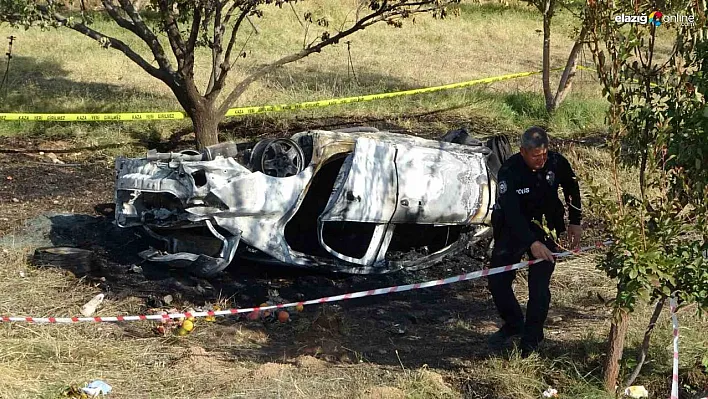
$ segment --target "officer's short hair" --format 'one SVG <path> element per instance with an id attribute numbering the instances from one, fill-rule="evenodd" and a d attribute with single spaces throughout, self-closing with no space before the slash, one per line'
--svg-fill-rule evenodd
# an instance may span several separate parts
<path id="1" fill-rule="evenodd" d="M 521 140 L 521 147 L 526 149 L 547 148 L 549 144 L 548 133 L 542 128 L 537 126 L 533 126 L 526 130 L 523 134 Z"/>

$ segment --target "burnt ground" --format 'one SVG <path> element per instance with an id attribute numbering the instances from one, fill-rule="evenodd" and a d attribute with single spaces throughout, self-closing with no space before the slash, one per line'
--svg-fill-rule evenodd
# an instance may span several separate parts
<path id="1" fill-rule="evenodd" d="M 56 149 L 55 156 L 65 163 L 56 163 L 47 154 L 39 155 L 37 151 L 1 151 L 0 159 L 0 244 L 27 246 L 69 245 L 92 250 L 99 256 L 98 266 L 86 276 L 85 282 L 96 284 L 112 299 L 136 297 L 144 302 L 143 312 L 161 306 L 160 298 L 171 294 L 175 300 L 171 307 L 183 308 L 219 303 L 235 307 L 251 307 L 276 296 L 285 301 L 310 299 L 356 291 L 431 280 L 482 268 L 483 257 L 463 254 L 427 270 L 378 276 L 334 275 L 245 263 L 233 265 L 217 277 L 208 279 L 196 278 L 183 271 L 166 269 L 143 262 L 136 254 L 147 246 L 133 231 L 118 228 L 113 225 L 109 205 L 112 201 L 113 175 L 111 165 L 106 162 L 92 162 L 88 150 L 78 151 L 67 142 L 30 142 L 17 139 L 0 138 L 0 149 Z M 444 377 L 469 397 L 493 398 L 494 387 L 475 385 L 463 372 L 472 368 L 475 360 L 491 356 L 486 346 L 486 335 L 495 330 L 498 321 L 484 279 L 448 286 L 340 302 L 336 305 L 308 308 L 300 315 L 311 324 L 305 329 L 296 322 L 286 326 L 266 323 L 262 326 L 272 336 L 285 338 L 272 340 L 273 344 L 263 348 L 236 350 L 233 356 L 263 361 L 290 358 L 299 354 L 312 354 L 332 362 L 353 362 L 358 358 L 385 366 L 398 367 L 401 361 L 408 367 L 421 367 L 425 365 L 447 371 Z M 582 358 L 592 343 L 582 341 L 585 323 L 602 323 L 607 313 L 595 302 L 580 311 L 575 308 L 555 309 L 558 319 L 548 340 L 546 356 L 565 354 Z M 228 317 L 218 322 L 227 325 L 238 323 L 261 323 Z M 142 272 L 131 271 L 134 265 L 141 266 Z M 474 254 L 485 253 L 479 247 Z"/>

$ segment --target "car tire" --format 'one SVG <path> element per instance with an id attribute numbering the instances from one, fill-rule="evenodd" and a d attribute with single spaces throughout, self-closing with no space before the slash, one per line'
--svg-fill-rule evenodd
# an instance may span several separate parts
<path id="1" fill-rule="evenodd" d="M 504 162 L 513 154 L 508 137 L 504 135 L 497 135 L 490 138 L 486 141 L 485 146 L 493 152 L 487 157 L 487 162 L 488 168 L 495 180 L 500 169 Z"/>
<path id="2" fill-rule="evenodd" d="M 251 169 L 273 177 L 288 177 L 301 172 L 306 166 L 304 152 L 298 143 L 288 138 L 280 138 L 276 139 L 267 139 L 259 141 L 254 147 L 251 153 L 250 161 Z M 270 161 L 269 157 L 279 158 L 283 162 L 287 161 L 292 163 L 288 167 L 289 171 L 284 173 L 281 170 L 282 165 L 278 165 L 273 169 L 266 168 L 266 162 Z M 287 154 L 294 154 L 290 156 L 284 156 Z M 288 152 L 283 152 L 284 147 Z"/>

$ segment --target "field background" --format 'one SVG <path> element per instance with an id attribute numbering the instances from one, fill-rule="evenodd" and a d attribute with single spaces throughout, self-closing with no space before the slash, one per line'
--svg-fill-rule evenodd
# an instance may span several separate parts
<path id="1" fill-rule="evenodd" d="M 465 2 L 460 6 L 461 16 L 442 20 L 420 15 L 400 29 L 382 25 L 373 27 L 351 38 L 349 50 L 344 42 L 281 69 L 253 85 L 234 106 L 278 104 L 409 89 L 458 82 L 504 74 L 539 70 L 541 65 L 541 22 L 537 12 L 519 2 L 474 4 Z M 48 32 L 16 30 L 0 27 L 3 36 L 16 35 L 9 79 L 0 112 L 121 112 L 178 110 L 179 106 L 165 85 L 148 75 L 117 51 L 104 48 L 68 29 Z M 282 124 L 295 120 L 327 117 L 404 119 L 407 114 L 454 109 L 453 115 L 460 121 L 483 116 L 493 119 L 496 125 L 509 129 L 546 121 L 539 75 L 514 80 L 435 94 L 272 115 L 265 117 Z M 248 56 L 238 61 L 231 77 L 232 82 L 239 80 L 255 67 L 301 47 L 305 34 L 288 6 L 281 9 L 269 8 L 264 19 L 254 21 L 262 33 L 252 36 L 246 49 Z M 566 104 L 547 124 L 563 135 L 602 130 L 605 106 L 591 72 L 582 71 Z M 149 131 L 164 133 L 190 124 L 170 122 L 90 126 L 23 122 L 0 124 L 0 134 L 39 132 L 43 135 L 85 137 L 93 141 Z M 555 21 L 551 62 L 556 67 L 563 66 L 567 52 L 572 45 L 573 19 L 561 13 Z M 306 6 L 317 15 L 328 15 L 334 27 L 351 17 L 354 1 L 335 2 L 319 0 L 296 6 L 300 13 Z M 146 53 L 146 48 L 140 42 L 97 15 L 95 28 L 118 37 Z M 197 72 L 203 86 L 208 76 L 208 52 L 201 48 Z M 235 130 L 252 119 L 233 120 Z M 582 54 L 584 63 L 592 62 L 590 54 Z M 245 29 L 239 45 L 251 34 Z M 354 69 L 353 75 L 349 66 L 349 52 Z"/>
<path id="2" fill-rule="evenodd" d="M 610 312 L 604 303 L 613 296 L 612 282 L 595 269 L 592 255 L 560 263 L 554 276 L 552 313 L 549 319 L 548 340 L 541 355 L 527 359 L 489 354 L 484 340 L 499 324 L 483 281 L 332 306 L 307 308 L 286 324 L 230 319 L 199 323 L 189 337 L 158 337 L 150 331 L 154 324 L 55 326 L 1 324 L 0 332 L 0 398 L 57 398 L 70 387 L 101 377 L 115 387 L 109 398 L 245 397 L 398 398 L 537 398 L 551 385 L 565 398 L 608 398 L 599 379 Z M 233 272 L 213 282 L 174 274 L 161 278 L 131 273 L 129 263 L 117 265 L 107 281 L 78 278 L 66 271 L 31 267 L 26 257 L 38 246 L 56 243 L 56 230 L 47 230 L 45 213 L 73 212 L 87 216 L 70 234 L 92 244 L 111 224 L 96 213 L 96 205 L 112 201 L 112 163 L 116 155 L 138 155 L 153 147 L 179 149 L 193 146 L 189 120 L 181 121 L 110 123 L 4 122 L 0 124 L 0 315 L 75 315 L 83 303 L 110 284 L 113 291 L 97 314 L 114 315 L 149 311 L 151 298 L 174 294 L 177 308 L 204 306 L 253 306 L 265 300 L 274 287 L 296 299 L 435 278 L 482 265 L 476 253 L 419 274 L 369 278 L 305 276 L 269 271 Z M 460 15 L 442 21 L 420 15 L 400 29 L 378 25 L 350 38 L 352 74 L 347 46 L 343 43 L 283 68 L 254 84 L 234 106 L 277 104 L 403 90 L 541 69 L 541 15 L 520 1 L 462 2 Z M 501 132 L 514 136 L 533 123 L 549 126 L 556 147 L 566 154 L 585 181 L 590 177 L 607 184 L 609 157 L 603 147 L 605 101 L 591 71 L 579 71 L 571 94 L 555 115 L 546 115 L 539 75 L 469 88 L 365 103 L 227 119 L 221 126 L 222 138 L 240 141 L 291 134 L 304 129 L 365 125 L 427 137 L 439 137 L 449 129 L 465 126 L 478 138 Z M 0 37 L 16 36 L 7 82 L 0 94 L 0 112 L 124 112 L 180 110 L 168 88 L 122 56 L 68 30 L 22 30 L 0 25 Z M 304 32 L 288 6 L 268 9 L 264 18 L 254 20 L 262 33 L 252 37 L 230 80 L 236 82 L 254 68 L 301 46 Z M 704 363 L 708 357 L 708 320 L 690 308 L 682 311 L 681 382 L 686 395 L 708 385 Z M 648 363 L 637 382 L 648 387 L 652 397 L 667 397 L 670 382 L 671 330 L 666 312 L 657 325 Z M 569 11 L 561 11 L 553 21 L 552 66 L 564 66 L 575 23 Z M 356 1 L 314 0 L 295 5 L 299 13 L 307 7 L 341 25 Z M 627 346 L 629 367 L 651 309 L 640 308 L 634 316 Z M 95 27 L 139 47 L 139 43 L 96 15 Z M 588 242 L 602 234 L 591 214 L 585 220 Z M 623 184 L 634 185 L 637 178 L 630 168 L 621 174 Z M 208 57 L 202 57 L 198 75 L 206 82 Z M 522 303 L 525 297 L 523 272 L 516 285 Z M 659 52 L 666 55 L 671 44 L 661 39 Z M 590 66 L 592 57 L 585 51 L 580 60 Z"/>

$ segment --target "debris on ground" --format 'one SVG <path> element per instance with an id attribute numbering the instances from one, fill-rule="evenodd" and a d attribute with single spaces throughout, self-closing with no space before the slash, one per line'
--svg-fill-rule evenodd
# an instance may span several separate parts
<path id="1" fill-rule="evenodd" d="M 87 317 L 92 316 L 95 312 L 97 308 L 102 302 L 104 298 L 104 294 L 98 294 L 88 302 L 82 306 L 80 311 L 83 316 Z"/>
<path id="2" fill-rule="evenodd" d="M 558 397 L 558 391 L 555 389 L 551 387 L 550 387 L 545 391 L 542 393 L 543 397 L 548 398 L 554 398 Z"/>
<path id="3" fill-rule="evenodd" d="M 631 386 L 625 389 L 624 394 L 624 395 L 628 396 L 632 398 L 648 398 L 649 396 L 649 392 L 644 386 L 640 385 L 638 386 Z"/>
<path id="4" fill-rule="evenodd" d="M 288 312 L 284 311 L 279 311 L 277 317 L 279 322 L 284 323 L 290 321 L 290 316 Z"/>
<path id="5" fill-rule="evenodd" d="M 61 160 L 53 153 L 48 153 L 47 156 L 49 158 L 52 160 L 52 163 L 57 164 L 65 164 L 65 162 Z"/>
<path id="6" fill-rule="evenodd" d="M 105 382 L 101 380 L 94 380 L 87 384 L 87 386 L 80 389 L 90 397 L 96 397 L 105 395 L 109 394 L 112 390 L 111 386 Z"/>
<path id="7" fill-rule="evenodd" d="M 112 386 L 101 380 L 93 380 L 84 387 L 80 387 L 74 383 L 68 387 L 61 393 L 61 397 L 76 399 L 82 399 L 95 398 L 109 394 L 112 390 Z"/>

